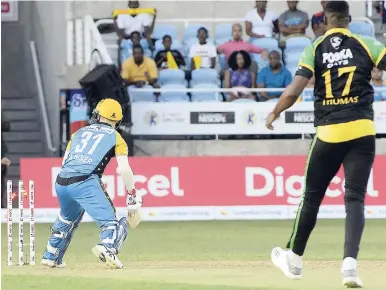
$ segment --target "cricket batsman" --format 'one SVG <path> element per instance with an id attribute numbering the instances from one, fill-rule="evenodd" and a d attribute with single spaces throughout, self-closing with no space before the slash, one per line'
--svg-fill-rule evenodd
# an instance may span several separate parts
<path id="1" fill-rule="evenodd" d="M 273 112 L 269 114 L 266 125 L 268 129 L 273 129 L 272 124 L 282 112 L 294 104 L 312 76 L 316 76 L 314 92 L 315 97 L 314 108 L 316 134 L 309 151 L 305 176 L 305 188 L 294 225 L 292 234 L 285 250 L 277 247 L 272 250 L 271 258 L 275 266 L 291 279 L 298 279 L 302 278 L 303 257 L 309 237 L 315 226 L 319 209 L 329 184 L 343 164 L 345 175 L 345 194 L 344 198 L 346 214 L 344 252 L 341 271 L 344 286 L 348 288 L 362 288 L 362 283 L 358 276 L 357 258 L 365 224 L 364 205 L 367 186 L 375 155 L 375 131 L 373 103 L 374 91 L 370 83 L 372 68 L 376 67 L 381 70 L 386 70 L 386 46 L 373 38 L 361 36 L 350 32 L 348 27 L 351 20 L 348 1 L 328 1 L 325 10 L 325 24 L 327 32 L 306 48 L 300 60 L 297 72 L 292 83 L 281 96 Z"/>
<path id="2" fill-rule="evenodd" d="M 55 187 L 60 206 L 60 213 L 53 225 L 46 249 L 40 264 L 50 267 L 66 267 L 63 258 L 74 234 L 86 211 L 100 227 L 100 242 L 92 248 L 92 252 L 103 262 L 111 268 L 123 268 L 123 264 L 119 260 L 117 255 L 127 236 L 127 217 L 117 220 L 114 206 L 107 193 L 101 180 L 102 175 L 111 158 L 115 156 L 118 164 L 117 173 L 120 174 L 128 192 L 127 201 L 127 209 L 129 213 L 135 213 L 142 205 L 142 198 L 136 194 L 133 179 L 133 173 L 128 161 L 128 146 L 116 129 L 123 118 L 122 109 L 119 103 L 112 99 L 105 99 L 99 102 L 93 113 L 91 125 L 80 129 L 72 135 L 67 147 L 63 160 L 61 170 L 57 177 Z"/>

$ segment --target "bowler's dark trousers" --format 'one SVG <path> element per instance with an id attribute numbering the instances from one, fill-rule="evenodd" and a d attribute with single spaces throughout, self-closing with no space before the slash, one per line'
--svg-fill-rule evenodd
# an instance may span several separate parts
<path id="1" fill-rule="evenodd" d="M 345 176 L 345 194 L 344 198 L 346 210 L 345 239 L 344 250 L 344 258 L 349 257 L 357 258 L 358 253 L 365 222 L 364 213 L 364 203 L 368 180 L 374 160 L 375 154 L 375 136 L 367 136 L 345 142 L 337 143 L 328 143 L 321 140 L 316 135 L 311 145 L 307 161 L 305 176 L 305 189 L 301 201 L 290 240 L 286 246 L 296 254 L 302 256 L 305 250 L 306 245 L 310 235 L 316 223 L 317 215 L 326 191 L 329 184 L 338 171 L 341 165 L 343 164 Z"/>

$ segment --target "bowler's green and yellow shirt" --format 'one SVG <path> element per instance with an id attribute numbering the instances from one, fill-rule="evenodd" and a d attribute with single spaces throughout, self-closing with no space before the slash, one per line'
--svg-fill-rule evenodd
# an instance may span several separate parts
<path id="1" fill-rule="evenodd" d="M 328 31 L 305 49 L 299 62 L 296 74 L 310 79 L 315 74 L 315 84 L 314 91 L 315 101 L 314 105 L 315 123 L 319 138 L 327 142 L 343 142 L 369 135 L 375 135 L 375 127 L 373 121 L 374 114 L 372 105 L 374 97 L 374 90 L 370 83 L 372 70 L 374 66 L 386 71 L 386 46 L 373 38 L 353 34 L 348 29 L 336 28 Z"/>

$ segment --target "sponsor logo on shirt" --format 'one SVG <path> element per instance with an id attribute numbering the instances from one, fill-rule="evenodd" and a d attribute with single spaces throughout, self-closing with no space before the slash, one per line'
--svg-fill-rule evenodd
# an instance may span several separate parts
<path id="1" fill-rule="evenodd" d="M 327 64 L 327 68 L 331 68 L 335 66 L 347 65 L 350 59 L 354 58 L 353 57 L 353 53 L 352 55 L 351 49 L 347 48 L 348 49 L 343 49 L 334 53 L 330 52 L 331 53 L 323 53 L 323 64 Z"/>

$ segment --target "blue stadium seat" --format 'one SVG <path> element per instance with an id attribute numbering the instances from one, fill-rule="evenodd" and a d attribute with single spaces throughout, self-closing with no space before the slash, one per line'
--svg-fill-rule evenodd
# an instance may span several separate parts
<path id="1" fill-rule="evenodd" d="M 119 53 L 120 53 L 122 63 L 123 62 L 127 59 L 132 56 L 132 49 L 130 48 L 121 48 Z"/>
<path id="2" fill-rule="evenodd" d="M 290 66 L 290 67 L 294 66 L 298 66 L 297 65 L 301 57 L 302 53 L 302 51 L 297 51 L 285 50 L 284 53 L 284 59 L 286 66 Z"/>
<path id="3" fill-rule="evenodd" d="M 255 38 L 250 40 L 252 43 L 253 44 L 258 47 L 267 49 L 269 51 L 276 50 L 280 51 L 279 46 L 277 39 L 273 38 Z"/>
<path id="4" fill-rule="evenodd" d="M 162 39 L 162 37 L 166 35 L 169 35 L 173 38 L 171 39 L 176 39 L 178 36 L 178 30 L 176 26 L 169 24 L 155 24 L 154 31 L 153 29 L 152 37 L 155 39 Z"/>
<path id="5" fill-rule="evenodd" d="M 178 89 L 182 91 L 162 92 L 159 98 L 160 103 L 161 102 L 190 102 L 189 97 L 184 90 L 185 88 L 186 90 L 186 86 L 182 85 L 175 84 L 171 84 L 163 86 L 162 85 L 162 89 Z"/>
<path id="6" fill-rule="evenodd" d="M 225 69 L 227 65 L 227 63 L 226 56 L 223 54 L 219 54 L 219 61 L 220 67 L 221 69 Z"/>
<path id="7" fill-rule="evenodd" d="M 183 35 L 182 39 L 184 43 L 188 41 L 189 39 L 193 38 L 197 38 L 197 34 L 198 30 L 200 27 L 205 27 L 209 32 L 209 28 L 207 26 L 200 24 L 189 24 L 185 29 L 183 33 Z"/>
<path id="8" fill-rule="evenodd" d="M 349 25 L 349 30 L 353 33 L 358 34 L 364 36 L 374 37 L 375 35 L 372 25 L 366 22 L 358 20 L 353 20 Z"/>
<path id="9" fill-rule="evenodd" d="M 159 73 L 158 81 L 161 86 L 171 84 L 175 84 L 186 85 L 185 73 L 183 70 L 175 69 L 163 69 L 165 70 L 160 70 Z"/>
<path id="10" fill-rule="evenodd" d="M 172 44 L 171 49 L 178 50 L 182 52 L 183 47 L 181 41 L 177 39 L 172 39 Z M 162 43 L 162 39 L 158 39 L 155 43 L 155 51 L 163 50 L 164 48 L 163 44 Z"/>
<path id="11" fill-rule="evenodd" d="M 215 29 L 215 34 L 214 38 L 216 39 L 227 38 L 231 38 L 232 36 L 232 23 L 222 23 L 218 25 L 217 25 Z"/>
<path id="12" fill-rule="evenodd" d="M 292 37 L 287 39 L 286 42 L 286 50 L 297 51 L 301 51 L 302 53 L 304 49 L 308 46 L 312 44 L 312 42 L 310 38 L 304 37 L 299 36 L 297 37 Z"/>
<path id="13" fill-rule="evenodd" d="M 144 51 L 144 55 L 150 58 L 152 58 L 153 57 L 152 52 L 150 49 L 145 49 Z"/>
<path id="14" fill-rule="evenodd" d="M 262 59 L 260 54 L 256 54 L 252 53 L 253 54 L 250 54 L 252 60 L 253 60 L 257 63 L 259 72 L 262 68 L 263 68 L 269 64 L 268 58 L 267 60 L 264 60 Z"/>
<path id="15" fill-rule="evenodd" d="M 301 96 L 302 101 L 306 102 L 310 102 L 314 101 L 314 96 L 313 92 L 310 92 L 306 91 L 308 92 L 303 92 Z"/>
<path id="16" fill-rule="evenodd" d="M 134 86 L 130 86 L 128 89 L 129 97 L 130 95 L 131 102 L 154 102 L 156 101 L 154 93 L 152 92 L 145 91 L 145 92 L 140 89 L 138 89 Z M 153 87 L 149 85 L 147 85 L 142 88 L 146 89 L 152 89 Z"/>
<path id="17" fill-rule="evenodd" d="M 130 49 L 132 49 L 133 45 L 131 40 L 127 40 L 125 39 L 123 40 L 122 40 L 121 44 L 121 48 Z M 148 41 L 145 39 L 141 39 L 140 41 L 140 45 L 144 48 L 142 49 L 148 49 L 149 47 Z"/>
<path id="18" fill-rule="evenodd" d="M 215 43 L 216 47 L 225 43 L 233 39 L 231 38 L 233 37 L 228 37 L 224 38 L 215 38 Z"/>
<path id="19" fill-rule="evenodd" d="M 121 59 L 122 62 L 126 60 L 127 59 L 132 56 L 132 47 L 124 46 L 126 47 L 121 47 L 120 51 Z M 144 49 L 144 54 L 147 58 L 148 57 L 152 58 L 152 53 L 150 49 Z"/>
<path id="20" fill-rule="evenodd" d="M 215 102 L 222 101 L 222 97 L 220 93 L 214 92 L 192 92 L 192 99 L 191 97 L 192 102 Z M 219 86 L 214 84 L 208 83 L 201 83 L 203 84 L 198 84 L 193 87 L 193 89 L 214 89 L 219 88 Z"/>
<path id="21" fill-rule="evenodd" d="M 219 75 L 215 69 L 197 69 L 199 70 L 194 70 L 192 71 L 191 80 L 191 84 L 190 82 L 191 87 L 196 86 L 194 85 L 205 83 L 209 83 L 217 85 L 220 85 Z"/>
<path id="22" fill-rule="evenodd" d="M 231 102 L 244 103 L 255 103 L 256 101 L 252 99 L 246 98 L 238 98 L 240 99 L 236 99 Z"/>
<path id="23" fill-rule="evenodd" d="M 298 67 L 297 65 L 289 65 L 291 66 L 286 66 L 286 67 L 291 73 L 292 77 L 294 77 Z"/>

